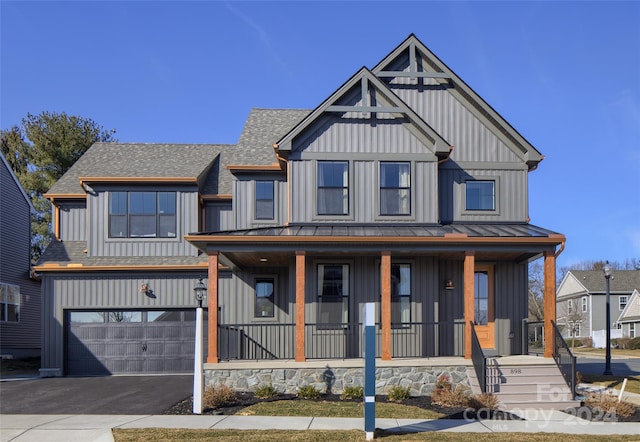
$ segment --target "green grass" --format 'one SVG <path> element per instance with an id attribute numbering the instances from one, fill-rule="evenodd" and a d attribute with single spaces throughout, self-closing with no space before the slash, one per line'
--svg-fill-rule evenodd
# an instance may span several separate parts
<path id="1" fill-rule="evenodd" d="M 583 375 L 582 382 L 597 385 L 601 385 L 605 387 L 612 388 L 619 390 L 621 389 L 624 377 L 620 376 L 589 375 Z M 627 377 L 628 381 L 624 392 L 628 392 L 640 394 L 640 376 L 636 376 L 632 377 Z"/>
<path id="2" fill-rule="evenodd" d="M 310 430 L 306 431 L 282 430 L 195 430 L 173 429 L 113 429 L 114 442 L 127 442 L 210 441 L 242 442 L 247 441 L 282 442 L 288 441 L 301 442 L 338 442 L 365 441 L 364 431 L 355 430 L 347 431 L 330 431 Z M 600 436 L 547 433 L 474 433 L 472 437 L 474 442 L 505 442 L 509 441 L 544 442 L 607 442 L 638 441 L 638 435 L 604 435 Z M 467 442 L 470 438 L 469 433 L 453 433 L 431 432 L 395 435 L 377 430 L 375 438 L 387 442 L 412 441 L 420 441 Z"/>
<path id="3" fill-rule="evenodd" d="M 236 414 L 241 415 L 280 416 L 297 416 L 302 417 L 311 416 L 334 417 L 363 417 L 363 402 L 331 401 L 282 400 L 284 401 L 261 402 L 245 408 Z M 376 417 L 381 418 L 433 419 L 444 418 L 444 414 L 417 407 L 394 403 L 378 402 L 376 406 Z"/>

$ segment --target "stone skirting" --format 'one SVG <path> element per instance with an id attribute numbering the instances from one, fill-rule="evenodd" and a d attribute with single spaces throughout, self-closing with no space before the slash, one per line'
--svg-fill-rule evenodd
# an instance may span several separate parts
<path id="1" fill-rule="evenodd" d="M 217 364 L 205 364 L 205 386 L 214 386 L 225 385 L 237 391 L 254 391 L 258 386 L 272 385 L 279 393 L 296 394 L 299 388 L 308 385 L 312 385 L 322 392 L 326 392 L 329 384 L 332 393 L 341 394 L 346 386 L 364 386 L 364 369 L 362 365 L 348 367 L 343 363 L 334 366 L 329 362 L 323 367 L 268 366 L 260 367 L 258 362 L 252 367 L 216 367 Z M 376 394 L 384 395 L 394 386 L 410 387 L 412 396 L 430 395 L 437 379 L 442 374 L 448 375 L 455 388 L 470 389 L 470 382 L 467 373 L 467 365 L 437 365 L 431 366 L 399 365 L 391 366 L 376 366 Z"/>

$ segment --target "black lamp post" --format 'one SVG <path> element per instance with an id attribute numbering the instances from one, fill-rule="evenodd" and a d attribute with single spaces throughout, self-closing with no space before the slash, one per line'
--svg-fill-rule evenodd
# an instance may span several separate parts
<path id="1" fill-rule="evenodd" d="M 606 362 L 605 369 L 603 375 L 613 375 L 611 368 L 611 332 L 610 309 L 610 288 L 611 268 L 607 260 L 603 267 L 603 271 L 605 276 L 606 282 Z"/>
<path id="2" fill-rule="evenodd" d="M 203 282 L 202 278 L 200 278 L 198 282 L 195 286 L 193 290 L 194 290 L 196 300 L 198 303 L 198 307 L 202 308 L 202 303 L 204 298 L 206 294 L 207 288 Z"/>

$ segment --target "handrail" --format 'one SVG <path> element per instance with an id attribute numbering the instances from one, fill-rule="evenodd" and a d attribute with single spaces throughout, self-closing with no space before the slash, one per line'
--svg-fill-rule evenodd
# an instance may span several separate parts
<path id="1" fill-rule="evenodd" d="M 472 342 L 472 360 L 477 378 L 479 383 L 480 387 L 482 393 L 486 393 L 487 375 L 486 359 L 475 330 L 474 324 L 471 320 L 469 324 L 471 328 Z"/>
<path id="2" fill-rule="evenodd" d="M 551 323 L 554 331 L 554 336 L 553 357 L 567 384 L 574 398 L 576 394 L 575 388 L 576 386 L 576 358 L 572 353 L 568 345 L 562 335 L 555 322 L 552 319 Z"/>

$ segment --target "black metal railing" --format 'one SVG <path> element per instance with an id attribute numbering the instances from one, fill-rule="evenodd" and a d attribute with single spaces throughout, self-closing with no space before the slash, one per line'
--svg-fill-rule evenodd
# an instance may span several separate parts
<path id="1" fill-rule="evenodd" d="M 416 322 L 392 324 L 391 334 L 392 338 L 392 357 L 397 358 L 413 358 L 455 356 L 464 356 L 464 320 L 459 321 L 441 322 Z"/>
<path id="2" fill-rule="evenodd" d="M 572 353 L 568 345 L 564 339 L 560 331 L 556 325 L 555 321 L 551 321 L 554 332 L 554 336 L 553 357 L 565 380 L 573 396 L 575 397 L 576 377 L 576 358 Z"/>
<path id="3" fill-rule="evenodd" d="M 487 367 L 486 358 L 482 349 L 472 321 L 470 321 L 469 325 L 471 329 L 472 343 L 472 361 L 479 384 L 481 392 L 485 393 L 487 390 Z"/>
<path id="4" fill-rule="evenodd" d="M 254 360 L 277 359 L 295 359 L 295 324 L 267 323 L 255 323 L 253 324 L 229 324 L 219 325 L 219 357 L 223 360 Z"/>
<path id="5" fill-rule="evenodd" d="M 523 354 L 532 354 L 539 355 L 544 353 L 544 321 L 529 321 L 525 319 L 523 322 Z"/>

